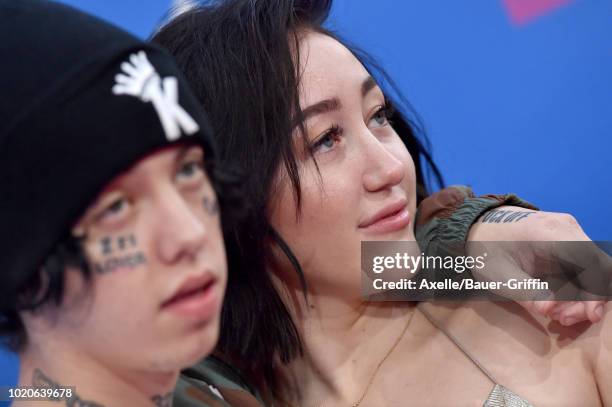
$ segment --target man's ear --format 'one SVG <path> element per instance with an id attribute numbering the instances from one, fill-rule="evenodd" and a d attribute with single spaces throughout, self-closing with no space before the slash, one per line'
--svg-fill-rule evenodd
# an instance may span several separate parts
<path id="1" fill-rule="evenodd" d="M 71 234 L 75 239 L 80 240 L 85 239 L 87 234 L 86 231 L 86 223 L 87 216 L 83 216 L 72 228 L 71 230 Z"/>
<path id="2" fill-rule="evenodd" d="M 32 285 L 21 292 L 18 297 L 18 303 L 25 305 L 34 304 L 38 304 L 43 298 L 45 294 L 48 291 L 50 283 L 50 276 L 46 271 L 44 264 L 39 270 L 38 275 L 38 279 L 35 284 Z M 35 310 L 29 310 L 26 312 L 32 313 L 36 313 L 36 310 L 41 308 L 37 306 Z"/>

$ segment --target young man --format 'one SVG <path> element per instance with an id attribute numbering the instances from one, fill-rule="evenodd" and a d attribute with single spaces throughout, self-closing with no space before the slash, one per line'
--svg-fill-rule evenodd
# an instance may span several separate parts
<path id="1" fill-rule="evenodd" d="M 7 1 L 0 1 L 0 59 L 2 63 L 0 114 L 0 246 L 0 332 L 8 345 L 20 355 L 21 365 L 18 387 L 8 391 L 16 407 L 49 398 L 69 406 L 169 406 L 179 371 L 211 352 L 217 340 L 222 300 L 226 282 L 226 264 L 216 190 L 221 184 L 214 168 L 215 150 L 206 119 L 172 60 L 165 52 L 101 21 L 63 5 L 35 0 Z M 26 391 L 25 386 L 34 386 L 38 391 Z"/>

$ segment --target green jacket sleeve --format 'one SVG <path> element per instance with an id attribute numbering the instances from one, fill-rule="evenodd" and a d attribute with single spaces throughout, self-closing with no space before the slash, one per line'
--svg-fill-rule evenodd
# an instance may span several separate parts
<path id="1" fill-rule="evenodd" d="M 415 236 L 421 250 L 426 256 L 454 257 L 465 255 L 465 246 L 471 226 L 476 222 L 478 218 L 488 211 L 504 205 L 518 206 L 535 210 L 539 210 L 535 206 L 513 194 L 496 195 L 492 194 L 476 197 L 470 188 L 465 186 L 450 186 L 430 196 L 422 201 L 417 210 L 415 225 Z M 429 270 L 426 276 L 420 271 L 414 276 L 414 280 L 418 286 L 421 280 L 426 278 L 430 281 L 443 281 L 449 279 L 455 281 L 474 278 L 469 268 L 462 273 L 450 273 L 439 270 Z M 436 298 L 443 299 L 464 299 L 466 294 L 456 290 L 436 290 Z M 477 296 L 478 292 L 474 290 L 468 294 Z"/>
<path id="2" fill-rule="evenodd" d="M 471 227 L 481 215 L 490 210 L 503 205 L 518 206 L 538 211 L 537 207 L 513 194 L 496 195 L 492 194 L 476 197 L 470 188 L 465 186 L 451 186 L 433 194 L 421 202 L 417 211 L 415 234 L 421 248 L 426 253 L 430 244 L 437 241 L 458 242 L 465 242 Z"/>
<path id="3" fill-rule="evenodd" d="M 264 403 L 256 389 L 249 385 L 239 372 L 231 366 L 215 356 L 210 356 L 194 366 L 182 371 L 175 390 L 173 402 L 173 407 L 265 407 Z"/>

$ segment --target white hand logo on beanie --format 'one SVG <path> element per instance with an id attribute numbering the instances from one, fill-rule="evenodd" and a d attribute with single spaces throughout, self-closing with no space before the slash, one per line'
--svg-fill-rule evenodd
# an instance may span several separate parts
<path id="1" fill-rule="evenodd" d="M 167 77 L 162 79 L 148 60 L 144 50 L 130 55 L 129 62 L 122 62 L 121 67 L 122 72 L 115 76 L 115 84 L 112 89 L 114 95 L 128 95 L 137 97 L 142 101 L 152 103 L 158 115 L 168 141 L 177 140 L 181 135 L 181 130 L 190 135 L 198 131 L 199 127 L 195 120 L 178 104 L 178 80 L 174 77 Z"/>

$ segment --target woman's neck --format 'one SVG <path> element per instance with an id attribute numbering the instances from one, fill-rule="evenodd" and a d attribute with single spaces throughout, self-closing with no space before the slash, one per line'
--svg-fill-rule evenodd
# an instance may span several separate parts
<path id="1" fill-rule="evenodd" d="M 296 388 L 300 405 L 308 406 L 323 403 L 333 405 L 352 404 L 360 398 L 374 375 L 385 366 L 378 366 L 394 350 L 414 311 L 414 303 L 346 301 L 335 296 L 325 296 L 314 294 L 308 294 L 308 304 L 301 302 L 291 307 L 293 316 L 304 343 L 304 356 L 288 365 L 286 372 L 293 382 L 299 384 Z"/>
<path id="2" fill-rule="evenodd" d="M 67 406 L 90 406 L 94 407 L 123 405 L 138 406 L 171 406 L 172 394 L 179 372 L 119 371 L 73 348 L 61 345 L 57 346 L 45 343 L 44 348 L 31 345 L 20 355 L 20 363 L 19 386 L 29 386 L 59 389 L 71 387 L 71 392 L 65 391 L 61 399 Z"/>

